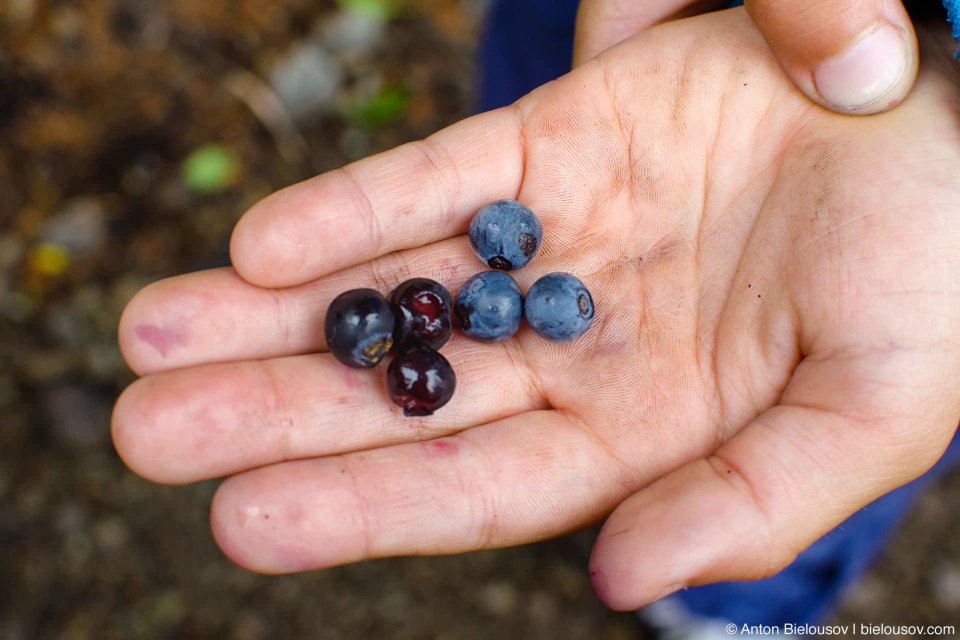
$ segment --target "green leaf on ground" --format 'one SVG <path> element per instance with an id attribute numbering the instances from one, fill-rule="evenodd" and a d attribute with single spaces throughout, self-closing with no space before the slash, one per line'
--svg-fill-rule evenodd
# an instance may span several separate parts
<path id="1" fill-rule="evenodd" d="M 344 9 L 377 19 L 387 21 L 393 16 L 396 10 L 396 6 L 395 0 L 337 0 L 338 4 Z"/>
<path id="2" fill-rule="evenodd" d="M 345 110 L 345 118 L 353 126 L 362 129 L 375 129 L 397 121 L 403 117 L 408 109 L 411 101 L 411 93 L 404 87 L 392 87 L 384 90 L 370 99 L 358 101 L 348 106 Z"/>
<path id="3" fill-rule="evenodd" d="M 205 195 L 223 192 L 235 185 L 240 175 L 241 165 L 240 157 L 232 148 L 216 143 L 210 143 L 198 147 L 185 158 L 181 166 L 181 175 L 184 182 L 191 191 Z"/>

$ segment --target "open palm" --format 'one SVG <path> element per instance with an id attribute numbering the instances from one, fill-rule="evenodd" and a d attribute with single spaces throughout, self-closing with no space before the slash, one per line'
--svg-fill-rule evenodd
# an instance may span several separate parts
<path id="1" fill-rule="evenodd" d="M 960 317 L 960 190 L 953 176 L 960 154 L 959 92 L 942 68 L 924 65 L 913 96 L 893 112 L 864 120 L 838 116 L 809 104 L 779 68 L 741 9 L 661 26 L 631 39 L 508 108 L 471 118 L 419 143 L 410 144 L 282 191 L 259 204 L 240 221 L 231 244 L 234 269 L 213 270 L 150 285 L 129 304 L 119 331 L 125 357 L 142 377 L 121 396 L 114 417 L 114 442 L 131 469 L 158 482 L 185 482 L 231 474 L 214 499 L 211 522 L 220 547 L 240 565 L 262 572 L 297 571 L 388 555 L 456 552 L 545 538 L 610 517 L 595 549 L 592 569 L 598 594 L 614 607 L 634 607 L 680 585 L 768 575 L 864 503 L 920 474 L 940 456 L 960 416 L 960 347 L 954 333 Z M 327 354 L 322 331 L 325 308 L 340 291 L 369 285 L 385 293 L 408 277 L 434 277 L 452 290 L 481 269 L 463 234 L 474 211 L 490 200 L 515 197 L 539 213 L 545 240 L 534 262 L 514 275 L 525 291 L 540 274 L 571 271 L 591 289 L 597 309 L 593 328 L 573 344 L 549 344 L 525 328 L 507 342 L 487 346 L 456 335 L 443 350 L 459 376 L 452 402 L 429 418 L 406 419 L 384 394 L 383 370 L 350 371 Z"/>

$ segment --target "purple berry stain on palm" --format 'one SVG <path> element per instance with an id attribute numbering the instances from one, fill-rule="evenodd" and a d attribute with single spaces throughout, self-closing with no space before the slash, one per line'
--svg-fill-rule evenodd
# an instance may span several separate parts
<path id="1" fill-rule="evenodd" d="M 497 200 L 486 205 L 479 210 L 470 223 L 468 235 L 472 249 L 479 258 L 491 268 L 504 271 L 518 269 L 524 266 L 531 260 L 538 249 L 542 240 L 542 224 L 532 210 L 515 200 Z"/>

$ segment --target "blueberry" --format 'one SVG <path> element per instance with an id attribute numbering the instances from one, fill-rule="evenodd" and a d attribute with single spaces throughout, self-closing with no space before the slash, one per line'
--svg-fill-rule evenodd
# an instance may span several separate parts
<path id="1" fill-rule="evenodd" d="M 499 342 L 510 338 L 519 328 L 523 314 L 523 297 L 520 289 L 510 275 L 497 271 L 487 271 L 475 275 L 466 281 L 459 291 L 454 307 L 454 313 L 464 334 L 480 342 Z"/>
<path id="2" fill-rule="evenodd" d="M 525 313 L 528 324 L 537 334 L 546 339 L 557 342 L 568 342 L 577 338 L 587 331 L 594 319 L 594 304 L 590 293 L 580 280 L 571 274 L 557 272 L 546 275 L 537 280 L 528 291 L 525 303 Z"/>
<path id="3" fill-rule="evenodd" d="M 517 201 L 504 199 L 491 202 L 480 209 L 475 215 L 470 223 L 468 232 L 470 244 L 476 255 L 491 268 L 506 271 L 521 268 L 531 260 L 537 251 L 542 240 L 542 224 L 532 210 Z"/>
<path id="4" fill-rule="evenodd" d="M 451 315 L 452 301 L 449 292 L 438 282 L 425 278 L 415 278 L 404 282 L 392 292 L 390 299 L 395 319 L 395 350 L 401 351 L 417 346 L 426 346 L 432 349 L 439 349 L 448 339 L 451 333 Z"/>
<path id="5" fill-rule="evenodd" d="M 448 402 L 454 393 L 456 382 L 455 374 L 450 364 L 442 355 L 431 349 L 425 348 L 415 348 L 397 355 L 390 364 L 387 371 L 387 390 L 392 401 L 403 409 L 406 416 L 428 416 Z"/>
<path id="6" fill-rule="evenodd" d="M 325 319 L 325 337 L 331 353 L 342 363 L 355 368 L 370 368 L 376 366 L 393 345 L 394 317 L 389 302 L 374 289 L 356 289 L 340 294 L 330 303 Z"/>

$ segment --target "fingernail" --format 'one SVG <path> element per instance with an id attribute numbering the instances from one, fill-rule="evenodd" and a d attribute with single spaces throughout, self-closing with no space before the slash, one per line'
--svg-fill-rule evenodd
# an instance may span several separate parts
<path id="1" fill-rule="evenodd" d="M 883 22 L 868 31 L 843 51 L 822 61 L 815 70 L 813 76 L 817 91 L 824 100 L 839 110 L 852 110 L 868 106 L 880 100 L 898 84 L 907 66 L 907 49 L 901 31 L 888 23 Z"/>

